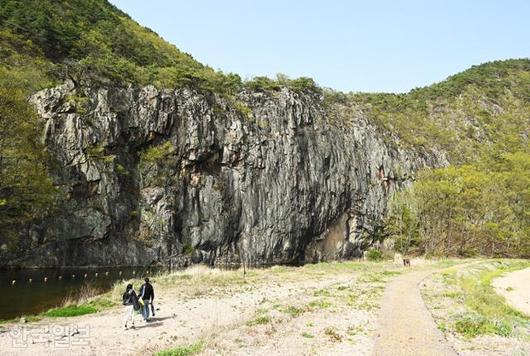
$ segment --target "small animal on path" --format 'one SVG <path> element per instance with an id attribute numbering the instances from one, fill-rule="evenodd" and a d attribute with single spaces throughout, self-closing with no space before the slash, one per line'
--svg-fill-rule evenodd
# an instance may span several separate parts
<path id="1" fill-rule="evenodd" d="M 409 267 L 411 266 L 410 259 L 407 258 L 406 260 L 404 257 L 403 262 L 403 263 L 405 267 Z"/>

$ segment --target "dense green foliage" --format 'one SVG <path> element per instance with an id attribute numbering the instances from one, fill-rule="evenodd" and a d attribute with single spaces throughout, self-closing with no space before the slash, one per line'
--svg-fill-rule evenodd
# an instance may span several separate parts
<path id="1" fill-rule="evenodd" d="M 395 247 L 405 253 L 414 251 L 420 253 L 439 255 L 447 255 L 474 256 L 478 255 L 530 257 L 530 154 L 529 153 L 504 154 L 494 160 L 456 167 L 425 171 L 410 190 L 395 195 L 387 228 L 390 235 L 395 238 Z"/>
<path id="2" fill-rule="evenodd" d="M 261 76 L 254 77 L 252 80 L 245 82 L 245 87 L 251 90 L 258 91 L 275 91 L 279 90 L 283 87 L 286 87 L 294 91 L 311 91 L 317 93 L 321 93 L 322 91 L 320 87 L 316 84 L 312 78 L 305 77 L 301 77 L 296 79 L 291 79 L 287 76 L 280 73 L 276 75 L 276 79 L 272 79 L 267 77 Z"/>
<path id="3" fill-rule="evenodd" d="M 505 152 L 527 151 L 529 146 L 528 137 L 530 133 L 530 59 L 515 59 L 487 63 L 473 67 L 446 80 L 428 87 L 413 90 L 406 94 L 371 94 L 367 93 L 347 94 L 327 92 L 327 100 L 331 103 L 337 103 L 347 107 L 352 106 L 365 113 L 380 126 L 396 135 L 402 144 L 418 147 L 423 147 L 429 150 L 436 148 L 448 152 L 451 163 L 464 163 L 476 160 L 479 156 Z"/>
<path id="4" fill-rule="evenodd" d="M 358 94 L 347 96 L 336 96 L 333 101 L 360 106 L 377 123 L 397 136 L 403 144 L 429 150 L 445 151 L 453 166 L 423 173 L 413 185 L 413 190 L 396 194 L 387 224 L 387 234 L 394 238 L 396 248 L 404 253 L 411 252 L 446 255 L 530 256 L 530 60 L 522 59 L 493 62 L 474 67 L 429 87 L 414 90 L 407 94 Z"/>
<path id="5" fill-rule="evenodd" d="M 164 40 L 151 30 L 141 26 L 105 0 L 3 0 L 0 9 L 0 27 L 3 37 L 10 37 L 22 42 L 26 42 L 39 49 L 47 60 L 53 64 L 52 77 L 61 80 L 67 78 L 94 83 L 133 84 L 137 85 L 154 84 L 159 87 L 170 88 L 188 85 L 211 91 L 230 95 L 242 89 L 243 84 L 238 74 L 225 74 L 203 65 Z M 294 89 L 317 88 L 312 79 L 306 78 L 291 80 L 284 78 L 285 83 L 279 80 L 274 81 L 266 79 L 279 85 L 287 84 Z M 261 77 L 249 82 L 248 86 L 254 88 L 256 83 L 263 89 L 276 89 L 266 85 L 261 87 L 263 81 Z"/>
<path id="6" fill-rule="evenodd" d="M 45 211 L 50 211 L 55 199 L 55 189 L 49 176 L 47 166 L 48 158 L 39 139 L 42 129 L 41 125 L 36 122 L 34 113 L 28 106 L 26 100 L 26 90 L 17 87 L 16 77 L 0 66 L 0 244 L 9 249 L 14 249 L 17 237 L 14 228 L 43 215 Z"/>
<path id="7" fill-rule="evenodd" d="M 0 27 L 4 36 L 9 36 L 30 43 L 40 50 L 46 59 L 53 64 L 52 77 L 61 80 L 68 77 L 77 81 L 89 80 L 93 83 L 136 84 L 154 83 L 167 88 L 187 84 L 219 92 L 232 92 L 240 86 L 241 81 L 238 75 L 225 75 L 199 63 L 189 55 L 180 51 L 150 30 L 142 27 L 106 1 L 101 0 L 4 0 L 0 12 Z"/>
<path id="8" fill-rule="evenodd" d="M 366 258 L 370 261 L 379 261 L 383 259 L 383 255 L 380 249 L 371 249 L 367 251 Z"/>

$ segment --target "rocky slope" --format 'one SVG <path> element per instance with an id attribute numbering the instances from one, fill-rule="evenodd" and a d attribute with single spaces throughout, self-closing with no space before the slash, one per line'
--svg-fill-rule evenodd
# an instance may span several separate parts
<path id="1" fill-rule="evenodd" d="M 45 144 L 58 163 L 54 179 L 65 197 L 56 213 L 26 230 L 24 255 L 9 256 L 7 264 L 29 266 L 99 265 L 144 265 L 156 263 L 177 266 L 200 262 L 221 266 L 238 265 L 242 260 L 251 265 L 275 263 L 301 263 L 359 256 L 374 241 L 391 192 L 407 184 L 421 167 L 446 165 L 445 156 L 399 148 L 390 135 L 369 122 L 360 110 L 340 111 L 341 119 L 350 125 L 332 125 L 329 120 L 331 109 L 336 113 L 339 109 L 324 106 L 321 95 L 309 92 L 295 92 L 285 88 L 276 92 L 242 92 L 234 100 L 185 88 L 174 91 L 160 91 L 151 86 L 140 88 L 76 88 L 72 81 L 61 86 L 37 92 L 31 99 L 45 125 Z"/>

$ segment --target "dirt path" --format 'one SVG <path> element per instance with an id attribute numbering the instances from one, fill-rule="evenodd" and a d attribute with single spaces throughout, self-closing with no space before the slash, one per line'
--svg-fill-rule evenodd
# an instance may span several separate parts
<path id="1" fill-rule="evenodd" d="M 498 294 L 503 296 L 508 304 L 512 307 L 520 311 L 530 317 L 530 268 L 525 269 L 516 271 L 499 278 L 494 279 L 492 284 Z"/>
<path id="2" fill-rule="evenodd" d="M 449 346 L 441 332 L 437 329 L 436 325 L 422 299 L 418 285 L 426 277 L 434 271 L 420 271 L 408 273 L 398 277 L 388 285 L 382 300 L 382 308 L 380 312 L 379 328 L 376 335 L 374 355 L 390 355 L 394 356 L 403 355 L 456 355 L 455 351 Z"/>

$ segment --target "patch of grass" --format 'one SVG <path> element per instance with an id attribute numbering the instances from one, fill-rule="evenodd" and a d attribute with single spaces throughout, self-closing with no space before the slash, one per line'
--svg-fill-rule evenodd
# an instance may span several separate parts
<path id="1" fill-rule="evenodd" d="M 71 306 L 61 307 L 55 308 L 43 313 L 44 316 L 51 317 L 67 317 L 78 316 L 88 314 L 96 313 L 98 310 L 96 307 L 88 305 L 73 305 Z"/>
<path id="2" fill-rule="evenodd" d="M 272 320 L 269 316 L 265 315 L 261 315 L 263 316 L 259 316 L 254 319 L 251 320 L 246 323 L 247 326 L 251 326 L 264 325 L 270 323 Z"/>
<path id="3" fill-rule="evenodd" d="M 337 342 L 341 342 L 343 338 L 342 335 L 339 334 L 337 329 L 334 327 L 328 327 L 324 329 L 324 334 L 329 337 L 331 341 Z"/>
<path id="4" fill-rule="evenodd" d="M 304 309 L 302 308 L 297 307 L 293 306 L 288 306 L 286 307 L 281 309 L 281 311 L 289 315 L 294 318 L 298 317 L 299 316 L 304 313 Z"/>
<path id="5" fill-rule="evenodd" d="M 311 334 L 306 332 L 302 332 L 301 336 L 305 338 L 314 338 L 314 335 Z"/>
<path id="6" fill-rule="evenodd" d="M 376 309 L 380 306 L 378 304 L 369 302 L 370 301 L 364 301 L 362 302 L 361 302 L 356 305 L 357 309 L 362 310 L 371 311 Z"/>
<path id="7" fill-rule="evenodd" d="M 443 296 L 448 298 L 455 299 L 456 299 L 462 296 L 462 293 L 457 291 L 447 291 L 443 293 Z"/>
<path id="8" fill-rule="evenodd" d="M 371 267 L 370 264 L 362 263 L 354 261 L 344 261 L 342 262 L 326 262 L 311 264 L 307 264 L 300 268 L 302 271 L 313 272 L 323 272 L 327 273 L 334 272 L 339 272 L 360 271 L 368 269 Z"/>
<path id="9" fill-rule="evenodd" d="M 385 282 L 384 275 L 383 277 L 382 273 L 376 272 L 372 273 L 370 273 L 365 275 L 359 279 L 360 282 L 369 283 L 380 283 Z"/>
<path id="10" fill-rule="evenodd" d="M 151 146 L 144 151 L 140 154 L 142 162 L 159 162 L 165 159 L 174 153 L 175 149 L 171 141 L 166 141 L 165 143 L 155 146 Z"/>
<path id="11" fill-rule="evenodd" d="M 506 337 L 510 335 L 512 331 L 512 326 L 503 321 L 493 321 L 479 314 L 473 313 L 466 313 L 455 318 L 454 326 L 456 331 L 467 338 L 472 338 L 481 335 L 494 334 Z"/>
<path id="12" fill-rule="evenodd" d="M 51 317 L 69 317 L 95 313 L 105 309 L 111 308 L 117 304 L 114 301 L 106 297 L 100 296 L 102 297 L 97 297 L 90 300 L 81 304 L 77 304 L 65 305 L 64 306 L 51 309 L 41 314 L 42 316 Z"/>
<path id="13" fill-rule="evenodd" d="M 452 270 L 441 273 L 442 281 L 446 286 L 452 286 L 451 290 L 442 292 L 442 297 L 453 299 L 454 303 L 465 308 L 465 312 L 452 316 L 452 322 L 448 324 L 444 322 L 438 325 L 439 329 L 443 331 L 453 330 L 466 338 L 473 338 L 477 336 L 491 334 L 507 337 L 512 336 L 516 329 L 524 330 L 530 321 L 528 317 L 508 306 L 503 297 L 497 294 L 491 285 L 493 279 L 509 272 L 530 266 L 529 261 L 501 261 L 495 260 L 472 265 L 462 270 Z"/>
<path id="14" fill-rule="evenodd" d="M 365 328 L 361 325 L 357 325 L 353 326 L 349 326 L 347 329 L 346 333 L 351 336 L 359 334 L 362 334 L 366 332 Z"/>
<path id="15" fill-rule="evenodd" d="M 320 296 L 331 297 L 332 295 L 332 293 L 327 289 L 318 289 L 312 294 L 317 297 Z"/>
<path id="16" fill-rule="evenodd" d="M 443 283 L 449 285 L 455 285 L 456 283 L 456 273 L 455 271 L 452 271 L 448 272 L 444 272 L 440 275 L 442 275 Z"/>
<path id="17" fill-rule="evenodd" d="M 481 315 L 489 318 L 503 320 L 510 320 L 515 321 L 523 319 L 529 320 L 523 314 L 513 309 L 506 304 L 504 298 L 496 293 L 491 285 L 491 280 L 506 273 L 530 266 L 530 262 L 516 262 L 514 263 L 497 265 L 495 269 L 491 270 L 487 269 L 478 273 L 478 276 L 470 276 L 462 277 L 459 283 L 463 291 L 466 305 Z"/>
<path id="18" fill-rule="evenodd" d="M 367 252 L 366 256 L 369 261 L 380 261 L 383 259 L 383 255 L 380 249 L 371 249 Z"/>
<path id="19" fill-rule="evenodd" d="M 324 309 L 329 307 L 332 305 L 328 300 L 324 299 L 315 299 L 308 303 L 309 308 L 314 309 Z"/>
<path id="20" fill-rule="evenodd" d="M 253 117 L 253 112 L 252 110 L 246 103 L 239 100 L 235 100 L 233 104 L 235 110 L 239 112 L 246 120 L 251 120 Z"/>
<path id="21" fill-rule="evenodd" d="M 169 349 L 160 351 L 154 355 L 159 356 L 191 356 L 197 354 L 201 351 L 203 347 L 203 343 L 202 342 L 198 342 L 193 344 L 183 346 L 179 346 L 174 348 Z"/>

